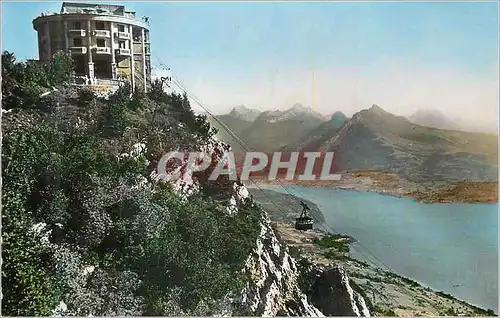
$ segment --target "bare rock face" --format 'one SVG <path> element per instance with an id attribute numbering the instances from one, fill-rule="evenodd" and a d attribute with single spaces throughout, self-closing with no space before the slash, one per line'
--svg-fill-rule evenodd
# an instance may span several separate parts
<path id="1" fill-rule="evenodd" d="M 242 316 L 298 316 L 321 317 L 326 315 L 331 316 L 370 316 L 363 298 L 350 287 L 348 277 L 342 269 L 336 268 L 326 270 L 315 267 L 306 275 L 314 281 L 312 288 L 307 290 L 307 297 L 300 282 L 303 278 L 304 273 L 298 267 L 294 258 L 290 255 L 287 245 L 278 238 L 273 228 L 267 212 L 262 211 L 262 217 L 260 233 L 253 250 L 248 257 L 243 270 L 248 276 L 248 282 L 242 293 L 235 298 L 242 299 L 234 303 L 230 300 L 225 309 L 220 311 L 220 315 L 236 314 Z M 234 183 L 231 192 L 228 209 L 229 214 L 238 213 L 237 203 L 249 197 L 248 189 L 242 185 Z M 227 150 L 224 144 L 214 139 L 204 150 L 209 153 L 216 153 L 216 157 L 220 159 Z"/>
<path id="2" fill-rule="evenodd" d="M 257 246 L 247 260 L 245 271 L 250 277 L 248 285 L 244 291 L 244 303 L 249 310 L 248 315 L 271 316 L 362 316 L 369 317 L 370 313 L 362 296 L 350 286 L 349 278 L 341 267 L 321 267 L 317 265 L 313 265 L 305 271 L 299 268 L 294 258 L 289 254 L 288 247 L 278 239 L 274 231 L 271 227 L 269 219 L 262 223 L 261 234 L 257 242 Z M 304 280 L 309 282 L 304 284 Z"/>
<path id="3" fill-rule="evenodd" d="M 288 252 L 288 248 L 279 241 L 270 225 L 270 221 L 267 217 L 262 224 L 260 237 L 257 241 L 257 246 L 247 260 L 245 271 L 249 276 L 249 282 L 244 291 L 244 303 L 248 306 L 250 315 L 268 316 L 309 316 L 313 317 L 324 316 L 319 310 L 308 302 L 307 298 L 301 290 L 298 283 L 298 271 L 294 260 Z"/>
<path id="4" fill-rule="evenodd" d="M 316 267 L 311 271 L 312 284 L 308 296 L 309 300 L 327 316 L 362 316 L 369 317 L 370 314 L 363 297 L 350 286 L 349 279 L 344 270 L 338 266 L 324 268 Z"/>

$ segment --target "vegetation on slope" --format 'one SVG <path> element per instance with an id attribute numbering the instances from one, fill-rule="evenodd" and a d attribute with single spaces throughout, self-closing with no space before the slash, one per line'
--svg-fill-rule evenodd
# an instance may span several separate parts
<path id="1" fill-rule="evenodd" d="M 13 54 L 6 52 L 2 56 L 2 88 L 3 108 L 12 111 L 3 115 L 2 166 L 2 240 L 2 311 L 4 315 L 19 316 L 51 315 L 61 300 L 68 306 L 63 314 L 100 316 L 111 315 L 206 315 L 221 308 L 218 300 L 241 289 L 244 279 L 241 269 L 255 242 L 260 229 L 260 214 L 250 201 L 239 202 L 237 215 L 228 215 L 223 208 L 231 196 L 232 184 L 222 182 L 200 187 L 201 191 L 186 200 L 168 184 L 151 182 L 150 174 L 161 156 L 168 151 L 196 149 L 208 142 L 215 132 L 203 117 L 193 114 L 186 96 L 165 94 L 160 82 L 156 82 L 148 94 L 132 93 L 130 86 L 124 86 L 108 98 L 97 97 L 90 91 L 76 89 L 67 85 L 72 69 L 69 57 L 62 55 L 43 65 L 16 62 Z M 40 96 L 53 87 L 58 89 L 45 96 Z"/>

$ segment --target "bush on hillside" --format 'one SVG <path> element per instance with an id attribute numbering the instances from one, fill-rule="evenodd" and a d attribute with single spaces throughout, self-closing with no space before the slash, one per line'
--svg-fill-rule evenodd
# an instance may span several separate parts
<path id="1" fill-rule="evenodd" d="M 73 74 L 73 61 L 71 57 L 64 53 L 56 53 L 49 62 L 42 63 L 35 61 L 21 62 L 17 62 L 14 54 L 6 51 L 2 55 L 2 108 L 6 109 L 17 108 L 32 108 L 37 106 L 36 103 L 40 98 L 41 94 L 61 85 L 68 83 Z"/>

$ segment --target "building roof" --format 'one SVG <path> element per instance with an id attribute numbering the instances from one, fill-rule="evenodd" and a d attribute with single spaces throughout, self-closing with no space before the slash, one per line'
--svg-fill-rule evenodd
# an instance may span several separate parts
<path id="1" fill-rule="evenodd" d="M 104 18 L 119 23 L 128 23 L 149 30 L 149 22 L 144 18 L 141 20 L 136 17 L 136 12 L 128 10 L 124 5 L 104 4 L 98 4 L 78 2 L 63 2 L 61 8 L 60 13 L 43 13 L 33 19 L 33 26 L 35 30 L 38 30 L 38 26 L 45 21 L 59 21 L 59 19 L 71 16 L 82 17 L 82 15 L 88 15 L 92 17 L 92 20 L 95 17 Z"/>
<path id="2" fill-rule="evenodd" d="M 105 14 L 123 16 L 127 13 L 129 15 L 131 14 L 135 16 L 135 12 L 125 10 L 125 6 L 121 5 L 101 4 L 97 4 L 77 2 L 63 2 L 61 9 L 61 14 L 68 13 L 74 13 Z"/>

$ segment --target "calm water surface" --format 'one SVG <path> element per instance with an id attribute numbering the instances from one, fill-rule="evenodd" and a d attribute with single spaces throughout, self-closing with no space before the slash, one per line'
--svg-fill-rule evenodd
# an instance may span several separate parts
<path id="1" fill-rule="evenodd" d="M 398 273 L 411 278 L 436 290 L 441 290 L 479 306 L 498 311 L 498 204 L 422 204 L 409 199 L 399 198 L 373 193 L 347 191 L 328 188 L 289 186 L 289 191 L 293 194 L 307 199 L 315 203 L 323 212 L 327 225 L 337 232 L 352 236 L 359 242 L 352 250 L 352 256 L 365 260 L 365 255 L 376 261 L 366 250 Z M 260 187 L 285 193 L 284 188 L 277 186 L 268 185 Z"/>

